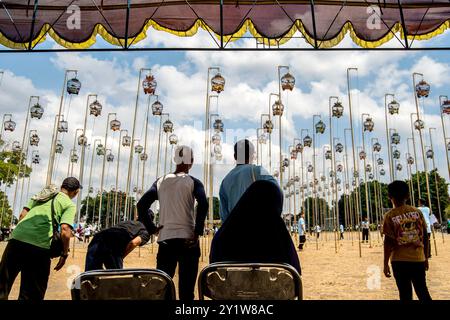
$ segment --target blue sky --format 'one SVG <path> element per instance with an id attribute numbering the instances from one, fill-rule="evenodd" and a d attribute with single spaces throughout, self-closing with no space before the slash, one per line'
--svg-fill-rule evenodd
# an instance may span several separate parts
<path id="1" fill-rule="evenodd" d="M 402 163 L 406 149 L 406 138 L 410 135 L 409 114 L 415 111 L 411 79 L 412 72 L 422 72 L 432 88 L 430 97 L 424 100 L 423 115 L 427 128 L 434 125 L 438 130 L 434 140 L 437 163 L 442 175 L 448 179 L 439 115 L 438 98 L 439 94 L 450 94 L 450 56 L 444 51 L 410 52 L 393 51 L 369 52 L 195 52 L 173 51 L 169 52 L 67 53 L 5 53 L 0 55 L 0 69 L 6 72 L 0 89 L 0 110 L 4 113 L 12 113 L 18 127 L 15 132 L 6 136 L 8 141 L 21 140 L 24 119 L 29 95 L 40 95 L 46 112 L 42 120 L 31 122 L 30 128 L 37 129 L 41 137 L 40 153 L 43 161 L 32 176 L 31 193 L 40 189 L 44 181 L 47 165 L 51 133 L 52 120 L 58 109 L 60 92 L 65 69 L 77 69 L 83 85 L 79 96 L 72 98 L 69 108 L 67 99 L 65 115 L 69 117 L 69 133 L 63 137 L 65 152 L 58 161 L 58 180 L 65 176 L 74 132 L 82 125 L 86 95 L 90 93 L 99 93 L 99 99 L 104 106 L 104 114 L 95 122 L 89 117 L 88 132 L 92 142 L 95 138 L 104 139 L 106 112 L 116 112 L 123 128 L 130 130 L 135 101 L 138 70 L 142 67 L 152 68 L 158 82 L 158 91 L 161 100 L 175 125 L 175 132 L 180 138 L 180 143 L 193 145 L 199 163 L 203 157 L 202 152 L 204 135 L 202 128 L 206 91 L 206 71 L 209 66 L 220 66 L 226 81 L 226 89 L 219 97 L 219 112 L 228 130 L 222 138 L 224 161 L 217 164 L 214 185 L 216 194 L 222 177 L 233 167 L 232 148 L 235 139 L 246 137 L 255 139 L 255 130 L 259 125 L 260 113 L 267 113 L 269 93 L 277 91 L 277 65 L 289 65 L 292 73 L 296 78 L 296 87 L 293 92 L 283 93 L 283 99 L 286 109 L 283 118 L 283 153 L 304 128 L 312 129 L 312 116 L 319 113 L 328 126 L 328 96 L 340 96 L 345 108 L 345 117 L 335 124 L 336 135 L 343 141 L 343 131 L 348 125 L 348 104 L 346 80 L 346 68 L 358 67 L 358 81 L 354 74 L 351 81 L 352 89 L 360 89 L 352 92 L 356 128 L 362 112 L 370 113 L 375 122 L 375 131 L 366 137 L 367 141 L 375 136 L 385 146 L 384 107 L 384 93 L 395 92 L 401 105 L 400 115 L 390 118 L 389 125 L 398 130 L 403 139 L 399 148 L 402 152 Z M 152 117 L 149 126 L 149 157 L 145 188 L 155 179 L 156 128 L 158 119 Z M 142 139 L 146 106 L 145 97 L 141 93 L 136 137 Z M 117 154 L 118 134 L 110 135 L 108 146 Z M 317 151 L 329 142 L 328 133 L 318 138 Z M 110 176 L 105 183 L 109 188 L 115 168 L 115 163 L 106 169 Z M 279 152 L 278 136 L 273 136 L 274 155 Z M 125 171 L 128 154 L 128 149 L 122 157 L 121 166 Z M 200 166 L 195 166 L 192 173 L 201 178 L 202 170 Z M 98 188 L 100 176 L 95 174 L 93 186 Z M 190 39 L 186 41 L 203 41 L 208 35 L 200 34 L 198 40 Z M 96 159 L 95 172 L 100 172 L 100 160 Z M 448 40 L 447 34 L 436 40 L 440 42 Z M 406 178 L 406 168 L 400 173 L 399 178 Z M 305 154 L 305 158 L 312 159 L 309 149 Z M 358 146 L 361 140 L 359 132 L 356 136 Z M 264 166 L 269 164 L 265 155 Z M 381 155 L 386 159 L 384 147 Z M 50 41 L 45 46 L 55 46 Z M 267 146 L 262 150 L 267 155 Z M 119 187 L 124 188 L 122 180 Z"/>

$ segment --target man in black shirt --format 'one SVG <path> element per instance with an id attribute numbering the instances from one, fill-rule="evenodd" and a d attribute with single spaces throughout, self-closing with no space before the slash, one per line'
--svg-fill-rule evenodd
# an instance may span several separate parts
<path id="1" fill-rule="evenodd" d="M 142 222 L 129 220 L 120 223 L 112 227 L 103 230 L 96 234 L 88 247 L 85 266 L 85 271 L 103 269 L 103 265 L 107 269 L 123 269 L 123 259 L 132 251 L 137 247 L 146 244 L 150 238 L 150 234 L 156 232 L 156 226 L 145 226 Z"/>

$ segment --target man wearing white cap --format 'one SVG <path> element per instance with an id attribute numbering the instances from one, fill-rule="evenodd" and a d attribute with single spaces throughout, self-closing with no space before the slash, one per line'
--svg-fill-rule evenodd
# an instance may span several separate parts
<path id="1" fill-rule="evenodd" d="M 157 268 L 165 272 L 173 278 L 177 264 L 179 268 L 179 300 L 194 300 L 194 290 L 198 269 L 198 263 L 200 255 L 200 250 L 198 237 L 203 234 L 205 220 L 207 215 L 208 205 L 203 184 L 197 179 L 188 174 L 193 164 L 193 153 L 191 148 L 187 146 L 178 146 L 175 151 L 174 158 L 176 169 L 174 173 L 170 173 L 157 179 L 149 190 L 145 193 L 137 204 L 138 215 L 140 221 L 148 220 L 149 207 L 158 199 L 160 204 L 159 219 L 160 228 L 158 239 L 159 247 L 157 257 Z M 195 214 L 195 201 L 197 201 L 197 209 Z"/>

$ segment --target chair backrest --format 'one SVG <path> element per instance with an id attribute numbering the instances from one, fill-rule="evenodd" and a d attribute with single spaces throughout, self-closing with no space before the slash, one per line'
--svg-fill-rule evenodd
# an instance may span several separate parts
<path id="1" fill-rule="evenodd" d="M 221 262 L 211 264 L 203 269 L 199 275 L 198 286 L 200 300 L 204 300 L 205 297 L 215 300 L 301 300 L 303 297 L 301 275 L 291 266 L 283 263 L 278 264 L 274 263 L 248 263 Z"/>
<path id="2" fill-rule="evenodd" d="M 176 300 L 174 283 L 168 274 L 162 271 L 155 269 L 121 269 L 119 270 L 98 270 L 85 272 L 80 274 L 74 279 L 71 290 L 72 300 Z"/>

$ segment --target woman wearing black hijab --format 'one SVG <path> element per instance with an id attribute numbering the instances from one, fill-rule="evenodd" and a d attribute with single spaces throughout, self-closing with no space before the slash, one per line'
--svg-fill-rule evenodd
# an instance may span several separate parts
<path id="1" fill-rule="evenodd" d="M 292 266 L 301 274 L 300 262 L 290 235 L 281 217 L 283 202 L 283 195 L 278 186 L 272 182 L 261 180 L 255 182 L 248 188 L 214 237 L 211 244 L 210 263 L 219 262 L 247 262 L 270 263 L 286 263 Z"/>

